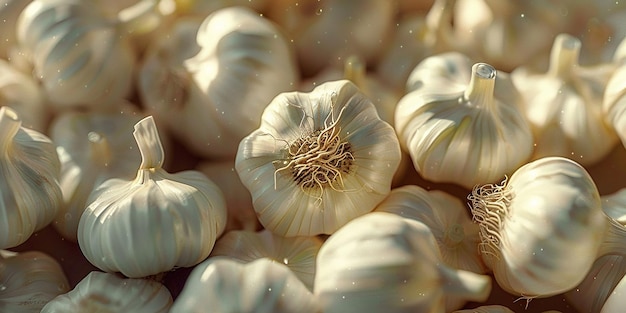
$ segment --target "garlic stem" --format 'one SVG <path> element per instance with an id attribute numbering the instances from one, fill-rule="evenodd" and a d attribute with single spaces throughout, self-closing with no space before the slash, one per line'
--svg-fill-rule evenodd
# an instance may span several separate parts
<path id="1" fill-rule="evenodd" d="M 477 63 L 472 66 L 472 72 L 469 84 L 464 93 L 464 98 L 470 106 L 478 108 L 484 108 L 491 111 L 496 109 L 495 107 L 494 90 L 497 71 L 491 65 L 484 63 Z"/>
<path id="2" fill-rule="evenodd" d="M 141 0 L 135 4 L 119 12 L 118 17 L 119 22 L 117 26 L 121 34 L 134 35 L 139 35 L 147 33 L 157 28 L 161 21 L 161 15 L 159 14 L 158 5 L 159 1 L 155 0 Z"/>
<path id="3" fill-rule="evenodd" d="M 89 132 L 87 136 L 90 144 L 92 164 L 94 164 L 107 167 L 111 159 L 111 151 L 110 146 L 108 141 L 105 137 L 100 134 L 96 132 Z"/>
<path id="4" fill-rule="evenodd" d="M 141 154 L 142 160 L 140 167 L 140 169 L 149 169 L 161 168 L 164 160 L 164 152 L 157 129 L 156 125 L 152 116 L 148 116 L 135 124 L 133 135 L 138 145 Z"/>
<path id="5" fill-rule="evenodd" d="M 443 287 L 448 297 L 453 298 L 463 299 L 467 301 L 471 301 L 480 302 L 484 301 L 488 298 L 491 291 L 492 285 L 490 276 L 478 274 L 470 271 L 452 269 L 445 266 L 440 266 L 440 273 L 442 277 Z"/>
<path id="6" fill-rule="evenodd" d="M 559 78 L 563 80 L 570 80 L 572 70 L 578 66 L 578 61 L 581 48 L 581 41 L 577 38 L 567 34 L 561 34 L 556 37 L 551 51 L 548 75 Z"/>
<path id="7" fill-rule="evenodd" d="M 425 36 L 422 39 L 435 53 L 444 49 L 452 44 L 454 40 L 451 35 L 453 33 L 451 24 L 453 13 L 453 9 L 456 3 L 456 0 L 435 0 L 430 9 L 427 13 L 425 18 L 426 30 L 424 34 L 417 34 L 420 36 Z"/>
<path id="8" fill-rule="evenodd" d="M 21 126 L 21 121 L 16 112 L 12 109 L 6 106 L 2 106 L 0 109 L 0 153 L 6 152 L 12 142 L 14 138 Z"/>
<path id="9" fill-rule="evenodd" d="M 367 90 L 366 77 L 366 69 L 363 60 L 356 55 L 351 55 L 346 61 L 344 65 L 344 78 L 351 81 L 365 94 L 369 94 L 369 91 Z"/>
<path id="10" fill-rule="evenodd" d="M 600 247 L 597 257 L 600 257 L 606 255 L 619 255 L 626 256 L 626 227 L 618 222 L 614 219 L 607 216 L 607 218 L 609 221 L 605 235 L 604 239 Z"/>

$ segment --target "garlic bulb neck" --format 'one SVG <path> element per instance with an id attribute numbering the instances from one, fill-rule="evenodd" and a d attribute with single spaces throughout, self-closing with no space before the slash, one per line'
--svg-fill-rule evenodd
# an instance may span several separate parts
<path id="1" fill-rule="evenodd" d="M 358 55 L 354 55 L 349 57 L 346 61 L 344 65 L 344 78 L 353 82 L 360 90 L 366 94 L 369 94 L 367 89 L 366 76 L 366 70 L 365 65 L 362 59 Z"/>
<path id="2" fill-rule="evenodd" d="M 89 143 L 91 151 L 91 158 L 94 164 L 106 167 L 110 163 L 111 159 L 111 150 L 109 142 L 104 136 L 99 133 L 95 132 L 89 132 L 87 136 L 88 136 Z"/>
<path id="3" fill-rule="evenodd" d="M 472 71 L 470 81 L 468 86 L 464 93 L 464 98 L 470 106 L 479 108 L 483 107 L 487 109 L 495 109 L 494 91 L 497 71 L 491 65 L 484 63 L 477 63 L 472 66 Z"/>
<path id="4" fill-rule="evenodd" d="M 435 0 L 425 17 L 426 31 L 424 34 L 417 34 L 424 37 L 423 39 L 427 46 L 432 47 L 435 52 L 443 49 L 449 44 L 453 42 L 452 33 L 452 27 L 450 23 L 452 21 L 453 9 L 456 3 L 456 0 Z"/>
<path id="5" fill-rule="evenodd" d="M 598 253 L 598 257 L 606 255 L 619 255 L 626 256 L 626 227 L 614 219 L 607 216 L 607 218 L 609 221 L 605 235 L 604 239 L 601 245 Z"/>
<path id="6" fill-rule="evenodd" d="M 567 34 L 559 34 L 555 40 L 551 52 L 548 74 L 566 81 L 571 77 L 572 70 L 577 67 L 581 48 L 581 41 L 577 38 Z"/>
<path id="7" fill-rule="evenodd" d="M 164 160 L 164 152 L 157 129 L 156 125 L 152 116 L 148 116 L 140 121 L 135 125 L 133 135 L 138 145 L 141 154 L 142 160 L 139 170 L 161 168 Z"/>
<path id="8" fill-rule="evenodd" d="M 160 23 L 161 19 L 158 8 L 159 1 L 153 0 L 142 0 L 137 3 L 119 12 L 118 17 L 119 23 L 116 27 L 121 30 L 120 34 L 135 35 L 145 34 L 157 28 Z"/>
<path id="9" fill-rule="evenodd" d="M 0 107 L 0 153 L 5 153 L 9 147 L 21 126 L 21 121 L 16 112 L 12 109 L 6 106 L 2 106 L 4 107 Z"/>

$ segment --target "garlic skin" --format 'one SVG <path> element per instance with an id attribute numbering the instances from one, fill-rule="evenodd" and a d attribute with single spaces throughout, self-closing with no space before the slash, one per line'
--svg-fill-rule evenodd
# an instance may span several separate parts
<path id="1" fill-rule="evenodd" d="M 153 117 L 149 116 L 136 123 L 133 134 L 141 152 L 142 160 L 134 180 L 110 179 L 99 185 L 91 194 L 88 200 L 89 204 L 80 219 L 78 229 L 78 242 L 85 257 L 95 266 L 106 272 L 120 272 L 129 278 L 138 278 L 161 273 L 177 267 L 189 267 L 197 264 L 208 256 L 218 236 L 223 232 L 226 222 L 226 207 L 221 190 L 204 175 L 196 171 L 186 171 L 170 174 L 162 168 L 164 154 Z"/>
<path id="2" fill-rule="evenodd" d="M 469 58 L 457 52 L 451 52 L 428 57 L 416 67 L 407 81 L 407 93 L 398 103 L 395 114 L 395 126 L 402 148 L 410 154 L 414 167 L 423 178 L 433 182 L 454 183 L 469 189 L 475 185 L 493 181 L 514 170 L 528 160 L 532 152 L 533 139 L 530 128 L 521 111 L 522 99 L 511 82 L 507 74 L 497 71 L 490 65 L 483 63 L 472 64 Z"/>
<path id="3" fill-rule="evenodd" d="M 168 313 L 173 302 L 171 294 L 165 286 L 155 281 L 144 279 L 124 279 L 113 274 L 94 271 L 90 273 L 77 284 L 74 289 L 53 299 L 42 308 L 41 313 L 103 312 Z"/>
<path id="4" fill-rule="evenodd" d="M 489 276 L 451 268 L 443 263 L 435 239 L 427 225 L 415 220 L 384 212 L 372 212 L 351 221 L 328 238 L 318 253 L 314 292 L 325 313 L 345 312 L 445 312 L 445 301 L 455 299 L 467 301 L 486 301 L 491 289 L 491 280 Z"/>
<path id="5" fill-rule="evenodd" d="M 4 60 L 0 59 L 0 73 L 2 73 L 0 80 L 0 106 L 8 106 L 15 110 L 22 121 L 22 125 L 26 127 L 43 133 L 47 128 L 48 120 L 50 115 L 46 106 L 42 89 L 37 84 L 32 77 L 28 76 L 20 71 L 10 63 Z M 2 7 L 0 2 L 0 9 Z"/>
<path id="6" fill-rule="evenodd" d="M 626 147 L 626 66 L 626 62 L 622 62 L 614 71 L 606 83 L 602 100 L 602 111 L 604 114 L 606 121 L 614 131 L 624 147 Z M 626 48 L 626 43 L 622 45 Z"/>
<path id="7" fill-rule="evenodd" d="M 44 305 L 57 296 L 66 293 L 70 289 L 68 281 L 59 263 L 53 258 L 48 255 L 38 251 L 32 251 L 17 253 L 4 250 L 0 250 L 0 312 L 39 313 Z"/>
<path id="8" fill-rule="evenodd" d="M 510 74 L 513 82 L 524 98 L 524 114 L 528 119 L 532 129 L 536 144 L 532 159 L 537 159 L 548 156 L 557 156 L 568 157 L 585 166 L 595 164 L 610 153 L 617 142 L 617 135 L 604 120 L 602 105 L 602 97 L 609 78 L 614 69 L 614 65 L 606 64 L 593 67 L 586 67 L 578 64 L 581 45 L 580 40 L 568 34 L 560 34 L 555 38 L 550 57 L 550 64 L 547 72 L 538 72 L 528 67 L 519 67 Z"/>
<path id="9" fill-rule="evenodd" d="M 304 284 L 309 290 L 313 290 L 313 286 L 315 273 L 316 257 L 319 250 L 322 244 L 322 240 L 316 237 L 282 237 L 274 234 L 267 230 L 263 230 L 258 232 L 246 231 L 232 231 L 225 234 L 217 241 L 213 250 L 210 256 L 226 256 L 240 261 L 246 263 L 262 258 L 267 258 L 276 262 L 285 264 Z"/>
<path id="10" fill-rule="evenodd" d="M 187 280 L 183 289 L 171 308 L 170 313 L 288 313 L 296 312 L 307 313 L 315 313 L 320 312 L 316 300 L 312 294 L 286 265 L 266 258 L 261 258 L 245 264 L 235 260 L 223 257 L 211 257 L 194 268 Z"/>
<path id="11" fill-rule="evenodd" d="M 549 297 L 572 289 L 584 279 L 599 254 L 609 222 L 601 208 L 600 196 L 593 180 L 581 165 L 567 158 L 561 157 L 546 157 L 526 164 L 515 171 L 509 179 L 505 179 L 501 184 L 477 186 L 468 197 L 473 218 L 480 226 L 481 243 L 479 247 L 485 264 L 493 271 L 496 281 L 507 292 L 527 299 L 537 297 Z"/>
<path id="12" fill-rule="evenodd" d="M 199 25 L 195 19 L 185 19 L 174 24 L 171 31 L 147 49 L 145 57 L 139 69 L 139 94 L 146 109 L 165 123 L 171 133 L 197 156 L 205 158 L 231 158 L 236 154 L 238 142 L 258 126 L 259 117 L 269 102 L 281 92 L 292 89 L 299 76 L 293 53 L 281 31 L 275 24 L 250 9 L 243 7 L 228 7 L 216 11 L 204 18 Z"/>
<path id="13" fill-rule="evenodd" d="M 346 80 L 323 83 L 310 93 L 294 92 L 284 93 L 276 97 L 264 111 L 260 127 L 241 141 L 235 162 L 237 173 L 252 196 L 254 208 L 261 223 L 265 228 L 281 236 L 310 236 L 320 234 L 331 234 L 350 220 L 371 211 L 390 192 L 392 178 L 400 162 L 400 147 L 392 127 L 380 119 L 372 102 L 359 91 L 354 84 Z"/>
<path id="14" fill-rule="evenodd" d="M 48 137 L 38 132 L 21 126 L 21 120 L 15 111 L 3 105 L 0 109 L 0 178 L 0 211 L 0 249 L 15 247 L 26 241 L 34 232 L 41 229 L 50 223 L 56 215 L 62 202 L 62 195 L 58 180 L 60 172 L 60 162 L 53 143 Z"/>

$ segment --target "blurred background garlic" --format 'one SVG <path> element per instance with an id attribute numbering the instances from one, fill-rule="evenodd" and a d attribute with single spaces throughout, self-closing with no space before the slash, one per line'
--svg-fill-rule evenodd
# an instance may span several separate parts
<path id="1" fill-rule="evenodd" d="M 466 188 L 471 188 L 475 185 L 493 181 L 514 170 L 528 160 L 532 152 L 533 138 L 528 124 L 521 111 L 522 99 L 511 82 L 507 74 L 496 70 L 490 65 L 483 63 L 472 64 L 469 58 L 457 52 L 451 52 L 432 56 L 422 61 L 413 71 L 407 82 L 408 93 L 398 102 L 395 114 L 395 126 L 402 148 L 410 154 L 414 167 L 423 178 L 435 182 L 445 182 L 457 184 Z"/>
<path id="2" fill-rule="evenodd" d="M 390 192 L 392 178 L 400 162 L 401 155 L 397 138 L 391 126 L 380 119 L 373 103 L 348 80 L 341 80 L 323 83 L 309 93 L 291 92 L 281 94 L 272 101 L 263 113 L 260 127 L 241 141 L 235 163 L 237 173 L 252 196 L 254 208 L 261 223 L 266 229 L 283 236 L 308 236 L 332 233 L 350 220 L 371 211 Z"/>
<path id="3" fill-rule="evenodd" d="M 16 46 L 16 24 L 21 11 L 33 0 L 0 0 L 0 19 L 2 27 L 0 27 L 0 49 L 0 59 L 7 59 L 10 54 L 10 50 Z"/>
<path id="4" fill-rule="evenodd" d="M 0 311 L 4 312 L 39 313 L 44 305 L 57 296 L 65 293 L 70 290 L 70 286 L 66 277 L 59 263 L 52 257 L 44 253 L 37 251 L 32 251 L 17 253 L 4 250 L 0 250 Z"/>
<path id="5" fill-rule="evenodd" d="M 510 74 L 514 84 L 524 99 L 524 113 L 529 121 L 535 140 L 535 147 L 532 158 L 537 159 L 548 156 L 560 156 L 570 158 L 583 165 L 591 165 L 598 162 L 610 152 L 617 142 L 617 135 L 605 121 L 602 109 L 602 98 L 609 78 L 615 67 L 612 63 L 590 67 L 578 65 L 581 43 L 579 39 L 567 34 L 561 34 L 556 37 L 551 51 L 549 69 L 545 72 L 538 71 L 529 66 L 517 68 Z"/>
<path id="6" fill-rule="evenodd" d="M 14 247 L 24 242 L 36 231 L 41 229 L 50 223 L 56 215 L 62 202 L 62 195 L 58 180 L 60 175 L 60 162 L 53 143 L 48 137 L 36 131 L 21 126 L 21 119 L 13 109 L 3 105 L 0 109 L 0 178 L 0 232 L 0 248 L 4 249 Z"/>
<path id="7" fill-rule="evenodd" d="M 153 280 L 141 279 L 124 279 L 113 274 L 94 271 L 90 273 L 76 285 L 74 289 L 53 299 L 42 308 L 41 313 L 98 312 L 125 312 L 148 313 L 167 313 L 173 302 L 172 296 L 165 286 Z"/>
<path id="8" fill-rule="evenodd" d="M 265 258 L 261 258 L 248 263 L 243 263 L 239 261 L 224 257 L 211 257 L 195 267 L 185 284 L 184 288 L 172 307 L 169 313 L 207 313 L 211 312 L 230 313 L 315 313 L 320 312 L 317 301 L 313 295 L 287 266 L 282 263 Z"/>
<path id="9" fill-rule="evenodd" d="M 22 121 L 22 125 L 28 128 L 44 133 L 47 129 L 50 117 L 50 113 L 45 102 L 44 94 L 41 88 L 35 80 L 30 76 L 23 73 L 17 68 L 7 61 L 0 59 L 0 106 L 8 106 L 15 110 Z M 0 8 L 3 6 L 0 2 Z"/>
<path id="10" fill-rule="evenodd" d="M 605 88 L 602 97 L 602 112 L 604 115 L 606 122 L 614 131 L 624 147 L 626 147 L 626 62 L 615 62 L 619 65 L 611 75 L 605 85 Z M 622 46 L 626 47 L 626 43 Z M 626 60 L 626 52 L 625 56 L 624 60 Z"/>
<path id="11" fill-rule="evenodd" d="M 248 231 L 232 231 L 225 234 L 217 241 L 214 248 L 211 253 L 211 256 L 226 256 L 240 261 L 246 263 L 262 258 L 267 258 L 274 261 L 285 264 L 304 284 L 308 289 L 312 291 L 315 274 L 315 260 L 323 241 L 316 237 L 284 237 L 276 235 L 267 230 L 263 230 L 258 232 Z"/>
<path id="12" fill-rule="evenodd" d="M 452 268 L 443 262 L 436 240 L 428 226 L 415 220 L 384 212 L 373 212 L 354 219 L 329 237 L 320 250 L 318 256 L 314 292 L 325 313 L 339 312 L 445 312 L 445 300 L 480 301 L 486 300 L 491 289 L 491 280 L 489 276 Z"/>
<path id="13" fill-rule="evenodd" d="M 239 141 L 258 126 L 260 115 L 271 100 L 281 92 L 294 89 L 298 74 L 293 53 L 280 29 L 267 19 L 244 7 L 229 7 L 216 11 L 208 16 L 199 24 L 194 20 L 185 19 L 173 25 L 171 32 L 157 40 L 148 49 L 139 70 L 139 94 L 145 108 L 158 119 L 164 122 L 173 136 L 200 158 L 228 158 L 235 155 Z"/>
<path id="14" fill-rule="evenodd" d="M 157 129 L 152 116 L 148 116 L 135 125 L 133 134 L 140 151 L 142 160 L 135 178 L 130 180 L 113 178 L 102 183 L 93 191 L 87 201 L 88 205 L 79 222 L 78 229 L 78 241 L 82 252 L 91 263 L 106 272 L 120 272 L 130 278 L 146 277 L 168 271 L 178 267 L 188 267 L 199 263 L 209 255 L 218 236 L 222 234 L 226 223 L 226 206 L 220 189 L 202 173 L 195 171 L 186 171 L 170 174 L 162 168 L 164 154 Z"/>
<path id="15" fill-rule="evenodd" d="M 515 313 L 515 312 L 508 308 L 504 306 L 500 305 L 485 305 L 487 306 L 482 306 L 470 309 L 460 310 L 455 311 L 452 313 Z"/>

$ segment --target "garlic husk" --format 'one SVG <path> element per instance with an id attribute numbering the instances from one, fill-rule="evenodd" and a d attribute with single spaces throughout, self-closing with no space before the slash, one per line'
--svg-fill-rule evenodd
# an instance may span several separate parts
<path id="1" fill-rule="evenodd" d="M 527 299 L 552 296 L 572 289 L 582 281 L 591 268 L 601 249 L 609 223 L 601 208 L 600 196 L 593 180 L 581 165 L 567 158 L 559 157 L 547 157 L 526 164 L 516 170 L 510 178 L 506 179 L 500 184 L 489 184 L 475 187 L 468 197 L 473 218 L 480 226 L 480 235 L 482 243 L 478 245 L 485 264 L 492 270 L 498 284 L 507 292 Z"/>
<path id="2" fill-rule="evenodd" d="M 276 262 L 285 264 L 304 284 L 309 290 L 313 290 L 313 285 L 315 273 L 315 261 L 318 251 L 322 244 L 322 240 L 316 237 L 282 237 L 274 234 L 267 230 L 263 230 L 258 232 L 246 231 L 232 231 L 225 234 L 217 241 L 213 250 L 210 256 L 226 256 L 240 261 L 246 263 L 262 258 L 267 258 Z"/>
<path id="3" fill-rule="evenodd" d="M 224 257 L 211 257 L 194 268 L 187 280 L 183 289 L 171 308 L 170 313 L 204 312 L 235 313 L 289 313 L 293 312 L 310 313 L 320 312 L 317 301 L 312 294 L 286 265 L 266 258 L 262 258 L 246 263 Z"/>
<path id="4" fill-rule="evenodd" d="M 0 178 L 0 242 L 0 248 L 4 249 L 14 247 L 24 242 L 36 231 L 41 229 L 52 221 L 56 215 L 62 202 L 62 195 L 58 180 L 60 172 L 60 162 L 53 143 L 48 137 L 36 131 L 21 126 L 21 120 L 15 111 L 3 105 L 0 109 Z"/>
<path id="5" fill-rule="evenodd" d="M 139 70 L 139 94 L 145 108 L 165 123 L 171 133 L 191 151 L 198 156 L 205 158 L 229 158 L 235 155 L 239 141 L 258 126 L 259 117 L 269 102 L 281 92 L 293 89 L 298 77 L 298 71 L 293 53 L 280 29 L 269 20 L 245 7 L 229 7 L 215 11 L 197 24 L 198 20 L 186 19 L 174 24 L 171 32 L 157 40 L 148 49 Z"/>
<path id="6" fill-rule="evenodd" d="M 626 62 L 622 62 L 614 71 L 607 82 L 604 91 L 602 101 L 602 111 L 604 114 L 606 122 L 612 127 L 620 140 L 623 146 L 626 147 Z"/>
<path id="7" fill-rule="evenodd" d="M 172 296 L 165 286 L 153 280 L 141 279 L 124 279 L 113 274 L 93 271 L 81 280 L 72 290 L 53 299 L 42 308 L 41 313 L 89 312 L 94 313 L 134 312 L 141 313 L 168 313 L 173 301 Z"/>
<path id="8" fill-rule="evenodd" d="M 0 41 L 3 45 L 0 45 L 0 58 L 5 59 L 10 55 L 10 51 L 16 44 L 16 36 L 15 32 L 17 20 L 21 11 L 33 0 L 3 0 L 0 4 L 0 21 L 2 21 L 2 26 L 0 29 Z"/>
<path id="9" fill-rule="evenodd" d="M 120 272 L 128 277 L 135 278 L 158 274 L 179 267 L 188 267 L 199 263 L 208 256 L 218 236 L 223 232 L 226 222 L 226 206 L 221 190 L 202 173 L 195 171 L 186 171 L 170 174 L 162 168 L 164 156 L 157 129 L 152 116 L 148 116 L 137 123 L 133 134 L 140 150 L 142 160 L 135 178 L 131 180 L 113 178 L 102 183 L 92 192 L 88 200 L 89 204 L 79 221 L 78 240 L 82 252 L 92 264 L 106 272 Z"/>
<path id="10" fill-rule="evenodd" d="M 68 281 L 59 263 L 52 257 L 44 253 L 37 251 L 32 251 L 17 253 L 4 250 L 0 250 L 0 309 L 4 312 L 37 313 L 40 312 L 43 306 L 58 295 L 66 293 L 70 288 Z"/>
<path id="11" fill-rule="evenodd" d="M 8 106 L 15 110 L 22 121 L 22 125 L 39 132 L 45 132 L 50 115 L 44 99 L 44 95 L 40 86 L 35 82 L 33 78 L 23 73 L 7 61 L 0 59 L 0 73 L 3 73 L 0 77 L 0 106 Z"/>
<path id="12" fill-rule="evenodd" d="M 384 212 L 372 212 L 351 221 L 328 238 L 318 253 L 314 292 L 324 312 L 445 312 L 445 301 L 455 299 L 467 301 L 486 301 L 491 289 L 491 280 L 489 276 L 451 268 L 442 261 L 436 241 L 428 226 L 415 220 Z"/>
<path id="13" fill-rule="evenodd" d="M 400 162 L 401 153 L 397 138 L 391 126 L 380 119 L 372 102 L 359 91 L 354 84 L 346 80 L 323 83 L 310 93 L 290 92 L 281 94 L 272 101 L 263 113 L 260 127 L 241 141 L 235 163 L 236 169 L 242 181 L 252 195 L 254 208 L 261 223 L 266 229 L 283 236 L 306 236 L 332 233 L 350 220 L 371 211 L 390 192 L 392 178 Z"/>
<path id="14" fill-rule="evenodd" d="M 241 181 L 235 169 L 235 164 L 234 160 L 217 161 L 205 161 L 199 162 L 194 169 L 203 173 L 218 186 L 223 193 L 225 198 L 227 209 L 227 221 L 225 231 L 238 230 L 254 231 L 262 228 L 259 221 L 254 210 L 251 196 L 249 192 Z"/>
<path id="15" fill-rule="evenodd" d="M 508 308 L 504 306 L 500 305 L 484 305 L 486 306 L 475 307 L 477 308 L 459 310 L 452 312 L 455 313 L 515 313 L 515 312 Z"/>
<path id="16" fill-rule="evenodd" d="M 524 99 L 524 113 L 530 123 L 535 139 L 535 147 L 532 159 L 537 159 L 548 156 L 560 156 L 570 158 L 585 166 L 592 165 L 608 155 L 617 142 L 617 135 L 604 120 L 602 105 L 602 97 L 609 78 L 615 67 L 611 64 L 603 64 L 592 67 L 578 65 L 581 44 L 580 40 L 568 34 L 561 34 L 555 38 L 550 57 L 550 64 L 547 72 L 539 72 L 529 67 L 519 67 L 511 73 L 512 80 Z"/>
<path id="17" fill-rule="evenodd" d="M 398 102 L 395 114 L 395 126 L 402 148 L 410 154 L 414 167 L 422 177 L 432 182 L 457 184 L 466 188 L 471 188 L 475 185 L 491 182 L 516 169 L 528 160 L 532 152 L 533 139 L 530 128 L 521 111 L 522 99 L 511 82 L 507 74 L 496 70 L 490 65 L 483 63 L 472 64 L 468 58 L 455 51 L 430 57 L 421 62 L 414 70 L 407 82 L 408 93 Z"/>

